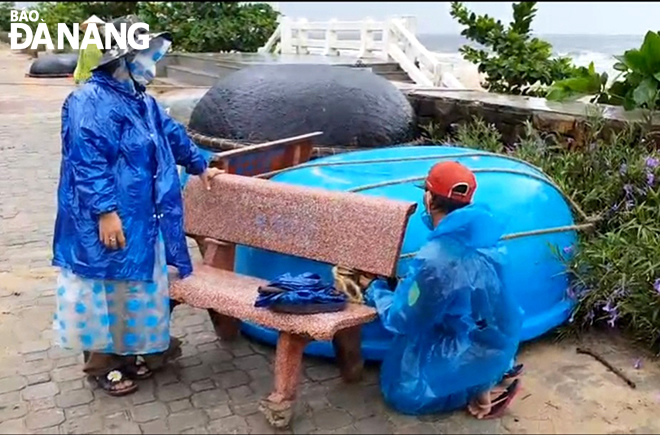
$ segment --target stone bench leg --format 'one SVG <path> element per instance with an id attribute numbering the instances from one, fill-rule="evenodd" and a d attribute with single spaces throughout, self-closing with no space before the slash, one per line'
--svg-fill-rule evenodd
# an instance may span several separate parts
<path id="1" fill-rule="evenodd" d="M 292 418 L 296 395 L 299 382 L 304 348 L 308 342 L 307 338 L 281 331 L 277 342 L 274 373 L 274 391 L 266 398 L 261 401 L 259 408 L 271 425 L 277 428 L 283 428 L 288 426 Z"/>
<path id="2" fill-rule="evenodd" d="M 231 341 L 237 339 L 239 332 L 239 321 L 236 319 L 219 313 L 209 308 L 207 311 L 208 312 L 217 336 L 223 341 Z"/>
<path id="3" fill-rule="evenodd" d="M 223 242 L 207 238 L 195 237 L 195 241 L 197 242 L 204 264 L 220 269 L 233 271 L 235 255 L 235 245 L 230 243 Z M 207 309 L 216 333 L 219 338 L 224 341 L 230 341 L 236 339 L 239 333 L 239 327 L 240 323 L 237 319 L 223 315 L 211 309 Z"/>
<path id="4" fill-rule="evenodd" d="M 341 375 L 344 381 L 349 383 L 361 381 L 363 370 L 363 361 L 361 353 L 361 326 L 354 326 L 356 327 L 347 328 L 337 332 L 333 339 L 333 345 L 340 370 Z"/>

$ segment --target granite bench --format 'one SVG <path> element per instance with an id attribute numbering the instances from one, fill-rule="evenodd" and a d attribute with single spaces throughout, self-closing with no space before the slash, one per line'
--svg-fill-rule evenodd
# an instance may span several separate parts
<path id="1" fill-rule="evenodd" d="M 410 216 L 415 210 L 415 204 L 351 193 L 327 191 L 237 175 L 223 174 L 212 179 L 210 192 L 204 189 L 199 179 L 190 179 L 184 191 L 184 217 L 186 234 L 203 244 L 203 262 L 197 265 L 191 277 L 171 283 L 170 298 L 195 307 L 209 310 L 214 327 L 221 340 L 230 340 L 238 336 L 240 320 L 248 321 L 279 331 L 274 368 L 274 391 L 261 402 L 261 410 L 273 426 L 284 427 L 289 424 L 298 385 L 304 347 L 311 340 L 332 340 L 343 379 L 349 382 L 359 380 L 363 371 L 360 344 L 361 325 L 375 319 L 378 315 L 372 307 L 352 303 L 342 312 L 298 315 L 278 313 L 254 306 L 259 286 L 265 284 L 265 280 L 233 273 L 235 245 L 244 245 L 346 267 L 386 277 L 395 275 L 405 230 Z"/>

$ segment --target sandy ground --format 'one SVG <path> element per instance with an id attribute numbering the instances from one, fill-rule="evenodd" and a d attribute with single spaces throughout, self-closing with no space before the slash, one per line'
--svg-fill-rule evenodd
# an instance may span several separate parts
<path id="1" fill-rule="evenodd" d="M 272 349 L 244 339 L 230 344 L 217 341 L 206 313 L 183 306 L 176 309 L 172 332 L 184 340 L 184 357 L 154 379 L 144 382 L 135 396 L 113 399 L 83 383 L 79 355 L 51 346 L 55 270 L 49 266 L 57 180 L 59 168 L 59 111 L 63 100 L 73 87 L 69 79 L 41 80 L 24 78 L 29 59 L 0 48 L 0 212 L 0 433 L 271 433 L 255 406 L 260 398 L 272 388 Z M 619 337 L 615 332 L 588 335 L 580 341 L 556 342 L 550 337 L 522 346 L 519 359 L 527 365 L 523 391 L 500 421 L 477 421 L 461 413 L 414 418 L 398 415 L 384 405 L 378 387 L 378 367 L 367 368 L 364 381 L 354 387 L 341 384 L 337 368 L 330 362 L 306 357 L 297 414 L 291 432 L 301 433 L 660 433 L 660 421 L 655 414 L 660 400 L 660 367 L 657 361 Z M 593 347 L 636 382 L 638 388 L 632 389 L 590 356 L 576 354 L 576 344 Z M 641 369 L 633 368 L 636 359 L 642 358 Z"/>

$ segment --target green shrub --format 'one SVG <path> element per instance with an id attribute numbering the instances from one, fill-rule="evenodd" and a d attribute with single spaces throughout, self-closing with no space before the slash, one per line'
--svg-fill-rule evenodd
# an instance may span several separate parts
<path id="1" fill-rule="evenodd" d="M 548 90 L 546 98 L 553 101 L 563 101 L 571 99 L 576 99 L 588 95 L 593 95 L 591 103 L 601 102 L 606 94 L 606 87 L 608 79 L 608 74 L 604 73 L 600 74 L 596 72 L 592 61 L 589 66 L 576 68 L 572 76 L 566 79 L 555 82 Z"/>
<path id="2" fill-rule="evenodd" d="M 571 76 L 575 69 L 569 58 L 563 57 L 553 58 L 550 44 L 531 35 L 531 24 L 536 13 L 536 2 L 525 2 L 513 3 L 513 20 L 507 28 L 500 21 L 486 15 L 479 16 L 468 10 L 462 2 L 452 2 L 450 15 L 466 28 L 460 34 L 480 45 L 485 49 L 478 49 L 468 45 L 461 47 L 460 51 L 465 59 L 477 65 L 479 72 L 486 74 L 484 86 L 489 91 L 509 94 L 539 96 L 545 96 L 546 88 L 556 81 L 565 79 Z"/>
<path id="3" fill-rule="evenodd" d="M 130 14 L 137 15 L 148 24 L 153 32 L 167 30 L 173 34 L 173 50 L 195 52 L 242 51 L 251 52 L 255 51 L 266 42 L 276 28 L 278 12 L 274 11 L 271 6 L 265 3 L 213 2 L 41 2 L 36 7 L 42 19 L 46 22 L 52 35 L 56 34 L 57 23 L 80 23 L 94 14 L 106 22 Z"/>
<path id="4" fill-rule="evenodd" d="M 526 136 L 516 146 L 506 147 L 495 127 L 478 119 L 459 127 L 451 140 L 462 146 L 509 154 L 525 160 L 541 168 L 590 216 L 599 217 L 593 233 L 581 233 L 579 245 L 570 258 L 564 255 L 572 281 L 568 294 L 577 301 L 571 321 L 572 330 L 577 330 L 599 324 L 627 329 L 633 337 L 650 346 L 657 346 L 660 333 L 660 156 L 647 139 L 642 125 L 630 125 L 624 130 L 605 139 L 600 133 L 602 129 L 602 117 L 594 116 L 590 121 L 587 146 L 582 149 L 569 149 L 557 145 L 528 126 Z"/>
<path id="5" fill-rule="evenodd" d="M 140 15 L 155 30 L 167 30 L 172 32 L 177 51 L 202 52 L 234 51 L 254 52 L 265 43 L 276 29 L 278 12 L 274 11 L 270 5 L 265 3 L 209 2 L 141 2 Z"/>
<path id="6" fill-rule="evenodd" d="M 642 108 L 654 111 L 660 107 L 660 35 L 656 32 L 648 31 L 640 48 L 628 50 L 622 56 L 615 56 L 618 62 L 613 67 L 621 73 L 606 90 L 607 74 L 599 75 L 593 70 L 593 64 L 587 73 L 578 78 L 572 78 L 556 82 L 546 98 L 559 101 L 586 95 L 595 95 L 592 101 L 596 102 L 622 106 L 627 110 Z"/>
<path id="7" fill-rule="evenodd" d="M 0 31 L 10 31 L 10 11 L 15 8 L 14 2 L 0 2 Z"/>

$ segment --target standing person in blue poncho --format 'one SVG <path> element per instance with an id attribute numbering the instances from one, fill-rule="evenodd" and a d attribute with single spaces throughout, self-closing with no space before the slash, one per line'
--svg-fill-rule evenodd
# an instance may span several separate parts
<path id="1" fill-rule="evenodd" d="M 142 35 L 150 39 L 149 48 L 139 51 L 114 47 L 106 52 L 87 83 L 67 97 L 62 109 L 62 156 L 58 194 L 58 207 L 54 235 L 54 265 L 60 267 L 54 328 L 57 342 L 61 347 L 85 351 L 84 371 L 111 395 L 125 395 L 138 389 L 134 380 L 147 378 L 152 373 L 144 362 L 150 356 L 162 354 L 170 348 L 170 314 L 167 264 L 176 267 L 181 278 L 191 274 L 192 268 L 183 229 L 183 211 L 177 164 L 185 167 L 189 173 L 201 176 L 206 185 L 218 171 L 208 169 L 205 160 L 186 134 L 185 128 L 170 118 L 151 96 L 145 93 L 145 86 L 154 78 L 156 62 L 164 56 L 171 43 L 170 34 L 164 33 L 155 35 Z M 127 18 L 114 23 L 126 22 L 129 28 L 136 18 Z"/>
<path id="2" fill-rule="evenodd" d="M 470 203 L 477 186 L 475 175 L 459 162 L 440 162 L 431 169 L 424 183 L 425 222 L 431 232 L 426 243 L 412 262 L 409 272 L 393 293 L 385 280 L 376 280 L 368 286 L 365 296 L 367 303 L 376 307 L 384 327 L 394 334 L 394 340 L 382 364 L 381 386 L 386 402 L 404 414 L 420 414 L 450 411 L 467 408 L 476 418 L 492 418 L 500 416 L 518 391 L 522 365 L 511 368 L 519 344 L 522 314 L 503 284 L 497 244 L 503 232 L 487 208 Z"/>

